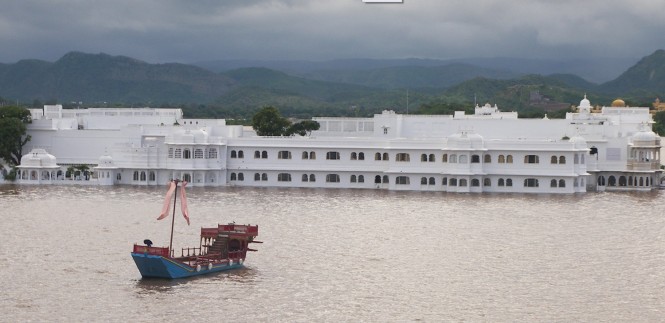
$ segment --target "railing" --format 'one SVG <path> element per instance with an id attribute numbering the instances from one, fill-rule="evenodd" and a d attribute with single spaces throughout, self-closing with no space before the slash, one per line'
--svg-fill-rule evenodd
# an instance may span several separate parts
<path id="1" fill-rule="evenodd" d="M 182 248 L 181 252 L 181 256 L 183 257 L 198 256 L 202 255 L 201 248 L 199 247 L 193 247 L 191 248 Z"/>
<path id="2" fill-rule="evenodd" d="M 134 244 L 133 252 L 136 253 L 144 253 L 152 255 L 156 255 L 165 257 L 169 257 L 169 248 L 163 247 L 149 247 L 147 246 Z"/>

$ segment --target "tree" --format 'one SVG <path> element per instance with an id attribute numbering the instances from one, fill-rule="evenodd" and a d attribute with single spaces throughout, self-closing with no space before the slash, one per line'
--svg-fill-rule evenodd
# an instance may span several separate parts
<path id="1" fill-rule="evenodd" d="M 253 128 L 259 136 L 281 136 L 285 134 L 287 129 L 290 125 L 290 121 L 282 117 L 278 110 L 275 107 L 267 106 L 263 108 L 252 117 L 252 126 Z"/>
<path id="2" fill-rule="evenodd" d="M 656 113 L 655 114 L 653 118 L 655 122 L 653 125 L 653 131 L 657 133 L 658 135 L 663 136 L 665 135 L 665 111 L 660 111 Z"/>
<path id="3" fill-rule="evenodd" d="M 297 123 L 291 124 L 286 131 L 285 135 L 290 136 L 297 134 L 301 136 L 307 136 L 311 135 L 311 132 L 320 129 L 320 125 L 318 122 L 311 120 L 304 120 Z"/>
<path id="4" fill-rule="evenodd" d="M 20 164 L 20 160 L 22 156 L 22 147 L 32 138 L 26 134 L 26 124 L 31 122 L 31 115 L 28 109 L 14 106 L 5 106 L 0 108 L 0 159 L 2 159 L 11 167 L 15 166 Z"/>

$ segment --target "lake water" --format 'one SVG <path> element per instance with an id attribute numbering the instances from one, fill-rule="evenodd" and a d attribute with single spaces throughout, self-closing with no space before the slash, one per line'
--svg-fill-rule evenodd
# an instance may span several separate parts
<path id="1" fill-rule="evenodd" d="M 130 256 L 133 243 L 149 238 L 158 246 L 168 246 L 170 219 L 156 222 L 165 188 L 24 186 L 0 185 L 0 269 L 2 322 L 50 321 L 71 322 L 142 322 L 193 321 L 285 322 L 362 321 L 374 322 L 503 321 L 664 321 L 665 306 L 665 191 L 642 193 L 593 193 L 575 195 L 459 194 L 354 190 L 230 188 L 195 188 L 188 191 L 192 224 L 188 228 L 180 215 L 176 219 L 174 249 L 198 245 L 199 228 L 229 222 L 259 224 L 258 252 L 247 255 L 246 268 L 184 280 L 142 279 Z"/>

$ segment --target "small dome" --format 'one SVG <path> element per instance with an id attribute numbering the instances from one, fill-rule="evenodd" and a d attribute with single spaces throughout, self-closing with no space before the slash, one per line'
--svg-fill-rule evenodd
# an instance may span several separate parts
<path id="1" fill-rule="evenodd" d="M 24 167 L 57 167 L 56 157 L 48 153 L 43 149 L 33 149 L 32 151 L 25 155 L 21 157 L 20 165 Z"/>
<path id="2" fill-rule="evenodd" d="M 482 148 L 484 145 L 484 141 L 483 137 L 475 133 L 471 133 L 463 131 L 463 132 L 456 133 L 448 136 L 448 146 L 451 148 Z"/>
<path id="3" fill-rule="evenodd" d="M 591 107 L 590 101 L 587 98 L 586 94 L 585 94 L 583 99 L 580 102 L 579 107 Z"/>
<path id="4" fill-rule="evenodd" d="M 99 158 L 99 166 L 113 166 L 114 164 L 113 159 L 111 156 L 107 155 L 104 155 Z"/>
<path id="5" fill-rule="evenodd" d="M 207 143 L 208 139 L 208 134 L 204 130 L 198 129 L 182 129 L 177 131 L 173 134 L 173 138 L 175 143 Z"/>
<path id="6" fill-rule="evenodd" d="M 611 105 L 613 107 L 625 107 L 626 105 L 625 101 L 621 99 L 617 99 L 613 101 Z"/>
<path id="7" fill-rule="evenodd" d="M 653 141 L 659 139 L 658 135 L 653 132 L 654 131 L 641 131 L 639 132 L 638 132 L 634 135 L 632 137 L 633 142 L 640 141 Z"/>

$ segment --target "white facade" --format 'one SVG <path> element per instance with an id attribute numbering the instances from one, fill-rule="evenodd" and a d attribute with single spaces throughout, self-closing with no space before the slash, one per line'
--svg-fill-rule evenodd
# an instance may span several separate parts
<path id="1" fill-rule="evenodd" d="M 515 112 L 500 112 L 496 106 L 477 107 L 473 116 L 458 112 L 453 116 L 400 115 L 388 110 L 371 118 L 314 118 L 322 127 L 307 137 L 259 137 L 239 126 L 227 126 L 224 120 L 183 119 L 181 110 L 137 109 L 100 109 L 66 110 L 50 107 L 46 112 L 32 111 L 37 122 L 29 126 L 30 140 L 25 149 L 42 149 L 57 157 L 60 172 L 82 164 L 91 166 L 91 182 L 102 185 L 162 185 L 172 178 L 186 179 L 194 186 L 263 186 L 349 188 L 465 192 L 576 193 L 590 190 L 649 190 L 657 188 L 660 181 L 660 139 L 651 130 L 652 121 L 647 108 L 605 107 L 601 113 L 591 113 L 590 101 L 581 100 L 579 113 L 569 113 L 565 119 L 518 119 Z M 72 173 L 53 177 L 62 183 L 72 181 Z"/>

